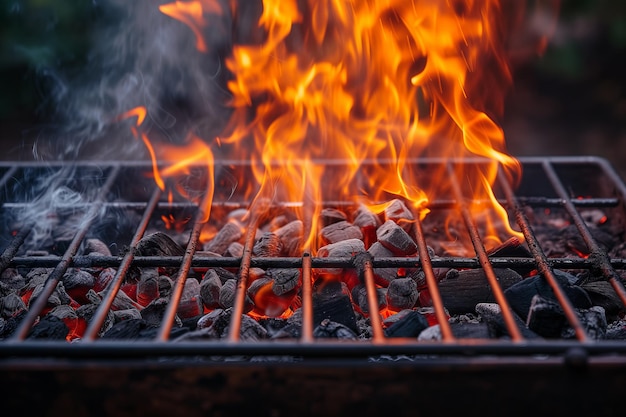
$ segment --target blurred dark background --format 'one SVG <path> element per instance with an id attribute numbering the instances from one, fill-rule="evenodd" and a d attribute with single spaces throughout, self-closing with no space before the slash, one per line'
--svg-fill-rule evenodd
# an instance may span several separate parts
<path id="1" fill-rule="evenodd" d="M 596 155 L 608 158 L 625 179 L 626 172 L 626 2 L 611 0 L 563 0 L 558 26 L 551 43 L 541 58 L 527 60 L 515 68 L 515 85 L 511 92 L 503 121 L 509 150 L 514 155 Z M 55 124 L 55 109 L 49 97 L 52 90 L 66 87 L 66 82 L 87 66 L 94 29 L 112 19 L 97 0 L 3 0 L 0 5 L 0 133 L 2 140 L 2 159 L 32 159 L 32 144 L 45 135 L 47 127 Z"/>

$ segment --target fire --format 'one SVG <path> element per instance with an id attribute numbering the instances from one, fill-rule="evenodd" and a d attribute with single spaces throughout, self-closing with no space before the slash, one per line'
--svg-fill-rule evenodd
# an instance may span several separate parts
<path id="1" fill-rule="evenodd" d="M 202 161 L 209 169 L 212 183 L 213 152 L 208 143 L 219 145 L 221 154 L 230 159 L 250 160 L 257 186 L 250 198 L 256 205 L 276 201 L 301 202 L 297 213 L 307 226 L 304 247 L 314 251 L 320 210 L 324 196 L 368 205 L 377 211 L 384 210 L 384 202 L 397 197 L 409 202 L 420 219 L 427 215 L 429 202 L 450 191 L 446 170 L 424 181 L 412 159 L 435 156 L 458 160 L 473 155 L 486 161 L 471 169 L 455 163 L 454 169 L 468 200 L 482 202 L 469 207 L 495 246 L 501 233 L 524 237 L 510 227 L 506 211 L 500 206 L 492 189 L 500 168 L 513 183 L 522 170 L 517 160 L 506 153 L 503 131 L 492 117 L 493 103 L 500 103 L 510 76 L 506 58 L 503 8 L 498 0 L 261 0 L 262 7 L 253 39 L 236 39 L 225 62 L 230 78 L 226 86 L 230 93 L 231 116 L 218 138 L 199 138 L 191 133 L 182 148 L 152 141 L 140 127 L 147 116 L 144 108 L 131 110 L 120 117 L 138 119 L 132 133 L 144 142 L 154 163 L 153 177 L 160 188 L 165 189 L 166 179 L 188 173 L 190 165 Z M 235 1 L 199 0 L 174 2 L 159 6 L 160 11 L 188 26 L 194 34 L 199 53 L 209 49 L 203 31 L 213 19 L 230 18 L 236 23 L 243 7 Z M 342 160 L 329 169 L 319 161 Z M 213 184 L 206 185 L 206 194 L 213 195 Z M 159 167 L 160 160 L 173 161 L 166 167 Z M 208 206 L 203 220 L 208 220 Z M 449 222 L 458 222 L 456 215 Z"/>

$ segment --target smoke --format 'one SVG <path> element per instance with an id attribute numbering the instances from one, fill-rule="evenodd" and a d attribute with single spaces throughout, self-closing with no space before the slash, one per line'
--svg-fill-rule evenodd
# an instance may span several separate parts
<path id="1" fill-rule="evenodd" d="M 180 142 L 190 131 L 210 137 L 215 136 L 226 118 L 228 94 L 225 85 L 227 76 L 222 63 L 230 48 L 230 16 L 225 14 L 209 21 L 204 34 L 210 49 L 205 53 L 196 51 L 194 34 L 185 25 L 159 12 L 158 6 L 166 1 L 142 0 L 105 0 L 98 3 L 99 18 L 93 34 L 93 47 L 89 55 L 87 64 L 80 73 L 74 76 L 55 74 L 51 91 L 54 113 L 55 132 L 40 140 L 35 150 L 35 157 L 41 159 L 125 159 L 142 157 L 142 145 L 133 141 L 127 125 L 116 120 L 119 115 L 136 106 L 145 106 L 148 111 L 148 122 L 153 134 L 173 143 Z"/>

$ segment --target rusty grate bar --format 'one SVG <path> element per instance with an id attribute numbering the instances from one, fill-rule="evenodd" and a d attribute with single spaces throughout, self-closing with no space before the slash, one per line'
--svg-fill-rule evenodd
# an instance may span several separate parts
<path id="1" fill-rule="evenodd" d="M 447 164 L 448 173 L 455 196 L 459 203 L 459 208 L 473 245 L 475 252 L 488 280 L 496 301 L 500 305 L 503 318 L 510 336 L 514 342 L 520 342 L 524 340 L 520 330 L 515 321 L 513 313 L 509 304 L 499 283 L 482 241 L 473 220 L 454 170 L 453 164 Z"/>
<path id="2" fill-rule="evenodd" d="M 133 236 L 129 250 L 122 260 L 111 283 L 105 294 L 88 327 L 82 340 L 86 342 L 94 341 L 102 326 L 120 289 L 124 279 L 132 263 L 138 243 L 143 236 L 145 232 L 155 207 L 161 195 L 161 189 L 155 188 L 143 214 L 142 218 Z"/>

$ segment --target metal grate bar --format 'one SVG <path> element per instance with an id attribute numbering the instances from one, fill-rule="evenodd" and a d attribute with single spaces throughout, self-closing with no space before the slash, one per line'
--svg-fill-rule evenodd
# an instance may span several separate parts
<path id="1" fill-rule="evenodd" d="M 618 275 L 612 266 L 605 251 L 602 250 L 594 238 L 582 217 L 573 204 L 559 178 L 551 164 L 546 161 L 543 165 L 547 175 L 554 186 L 557 193 L 564 201 L 564 207 L 572 219 L 583 240 L 589 249 L 592 262 L 602 274 L 611 284 L 624 305 L 626 305 L 626 292 L 622 283 Z"/>
<path id="2" fill-rule="evenodd" d="M 99 332 L 121 287 L 123 281 L 132 263 L 137 246 L 144 234 L 156 205 L 161 195 L 161 190 L 156 187 L 147 205 L 139 225 L 132 239 L 129 250 L 122 260 L 111 283 L 109 285 L 103 298 L 86 330 L 82 340 L 85 342 L 90 342 L 94 340 Z"/>
<path id="3" fill-rule="evenodd" d="M 312 290 L 312 267 L 311 256 L 309 252 L 305 251 L 302 258 L 302 328 L 301 341 L 304 343 L 313 343 L 313 313 Z"/>
<path id="4" fill-rule="evenodd" d="M 196 214 L 196 218 L 193 227 L 185 253 L 168 303 L 157 338 L 157 340 L 164 341 L 168 340 L 177 312 L 185 285 L 200 236 L 206 218 L 208 218 L 206 211 L 210 209 L 210 205 L 212 197 L 212 193 L 207 192 L 203 199 L 199 210 Z"/>
<path id="5" fill-rule="evenodd" d="M 473 245 L 476 254 L 490 285 L 496 301 L 500 306 L 503 318 L 511 339 L 515 342 L 520 342 L 524 340 L 522 336 L 521 332 L 516 323 L 510 306 L 506 299 L 490 261 L 466 203 L 452 164 L 447 164 L 448 172 L 451 183 L 455 196 L 460 203 L 459 208 Z"/>
<path id="6" fill-rule="evenodd" d="M 377 344 L 384 343 L 385 338 L 382 326 L 382 321 L 379 312 L 379 307 L 377 294 L 375 285 L 373 269 L 371 259 L 369 258 L 363 262 L 363 276 L 367 294 L 367 301 L 369 312 L 369 316 L 373 334 L 372 335 L 372 343 Z"/>
<path id="7" fill-rule="evenodd" d="M 27 337 L 29 331 L 37 318 L 43 310 L 50 296 L 65 273 L 70 266 L 72 257 L 75 255 L 81 243 L 97 214 L 100 209 L 103 199 L 109 191 L 115 180 L 119 172 L 119 167 L 115 167 L 111 171 L 106 181 L 99 192 L 97 197 L 90 209 L 84 217 L 85 220 L 82 227 L 74 237 L 59 263 L 47 278 L 43 289 L 35 301 L 30 307 L 26 315 L 20 324 L 14 335 L 11 339 L 12 341 L 23 340 Z"/>
<path id="8" fill-rule="evenodd" d="M 419 261 L 425 276 L 428 290 L 430 295 L 437 320 L 441 330 L 442 338 L 444 342 L 454 342 L 455 338 L 452 332 L 447 316 L 433 269 L 432 261 L 428 252 L 427 244 L 424 237 L 423 225 L 418 215 L 416 216 L 415 229 L 415 236 L 418 247 Z"/>

